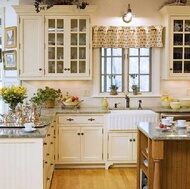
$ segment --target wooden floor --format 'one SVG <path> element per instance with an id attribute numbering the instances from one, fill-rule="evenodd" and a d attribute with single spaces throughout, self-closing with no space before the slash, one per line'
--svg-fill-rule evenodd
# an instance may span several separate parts
<path id="1" fill-rule="evenodd" d="M 51 186 L 51 189 L 136 189 L 136 181 L 137 173 L 136 168 L 111 168 L 107 170 L 103 169 L 58 169 L 54 171 L 54 174 Z"/>

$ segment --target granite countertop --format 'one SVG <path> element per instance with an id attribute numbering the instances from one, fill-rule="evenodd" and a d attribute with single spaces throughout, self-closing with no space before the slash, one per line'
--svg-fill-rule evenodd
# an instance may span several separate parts
<path id="1" fill-rule="evenodd" d="M 187 131 L 186 127 L 184 128 L 178 128 L 173 125 L 166 130 L 159 129 L 159 123 L 153 122 L 138 122 L 137 124 L 137 128 L 148 137 L 153 140 L 190 140 L 190 132 Z"/>
<path id="2" fill-rule="evenodd" d="M 190 113 L 190 108 L 186 108 L 174 109 L 170 108 L 156 107 L 151 107 L 150 109 L 156 112 L 157 113 Z"/>

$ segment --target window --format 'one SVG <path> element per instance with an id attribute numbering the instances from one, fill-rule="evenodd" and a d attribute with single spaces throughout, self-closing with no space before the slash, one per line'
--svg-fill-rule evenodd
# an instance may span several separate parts
<path id="1" fill-rule="evenodd" d="M 103 93 L 108 92 L 110 92 L 110 86 L 115 83 L 118 87 L 118 92 L 124 92 L 122 91 L 127 90 L 132 93 L 132 85 L 137 85 L 139 91 L 144 92 L 150 92 L 151 90 L 151 49 L 149 48 L 131 48 L 127 49 L 117 48 L 101 48 L 101 90 L 99 90 Z M 128 73 L 124 71 L 124 51 L 128 51 Z M 128 75 L 126 76 L 124 82 L 124 74 Z M 126 86 L 126 87 L 124 90 L 124 86 Z"/>
<path id="2" fill-rule="evenodd" d="M 150 79 L 151 81 L 151 68 L 150 70 L 151 64 L 151 60 L 150 56 L 151 52 L 150 48 L 129 48 L 128 64 L 129 68 L 128 79 L 129 83 L 128 87 L 128 91 L 132 92 L 132 85 L 137 85 L 139 91 L 144 92 L 150 92 L 151 90 Z"/>
<path id="3" fill-rule="evenodd" d="M 124 91 L 123 90 L 123 62 L 124 58 L 123 54 L 123 49 L 121 48 L 101 48 L 101 87 L 100 91 L 103 92 L 110 92 L 110 86 L 113 85 L 117 85 L 118 89 L 117 91 L 120 92 Z"/>

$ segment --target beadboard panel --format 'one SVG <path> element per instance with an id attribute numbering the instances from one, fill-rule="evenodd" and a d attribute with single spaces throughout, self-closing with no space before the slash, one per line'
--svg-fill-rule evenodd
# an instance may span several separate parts
<path id="1" fill-rule="evenodd" d="M 43 149 L 42 151 L 43 146 L 41 140 L 42 139 L 32 139 L 34 140 L 28 139 L 2 139 L 0 143 L 0 167 L 1 188 L 6 189 L 42 189 L 43 187 L 43 162 L 43 153 L 42 155 Z"/>

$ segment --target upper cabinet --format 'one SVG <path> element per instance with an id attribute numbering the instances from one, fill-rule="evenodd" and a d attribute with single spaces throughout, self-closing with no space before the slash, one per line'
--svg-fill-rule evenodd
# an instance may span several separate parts
<path id="1" fill-rule="evenodd" d="M 163 50 L 162 71 L 162 78 L 165 79 L 190 79 L 190 24 L 190 6 L 164 6 L 160 11 L 163 16 L 164 20 L 165 32 L 165 38 L 164 40 L 165 44 Z"/>
<path id="2" fill-rule="evenodd" d="M 50 80 L 88 80 L 92 79 L 92 59 L 91 30 L 90 21 L 93 13 L 96 9 L 96 6 L 92 6 L 88 5 L 84 10 L 77 9 L 76 6 L 71 5 L 67 6 L 63 5 L 53 7 L 45 11 L 38 13 L 35 12 L 34 6 L 30 6 L 14 6 L 15 9 L 18 15 L 18 41 L 19 47 L 18 51 L 19 73 L 20 80 Z"/>

